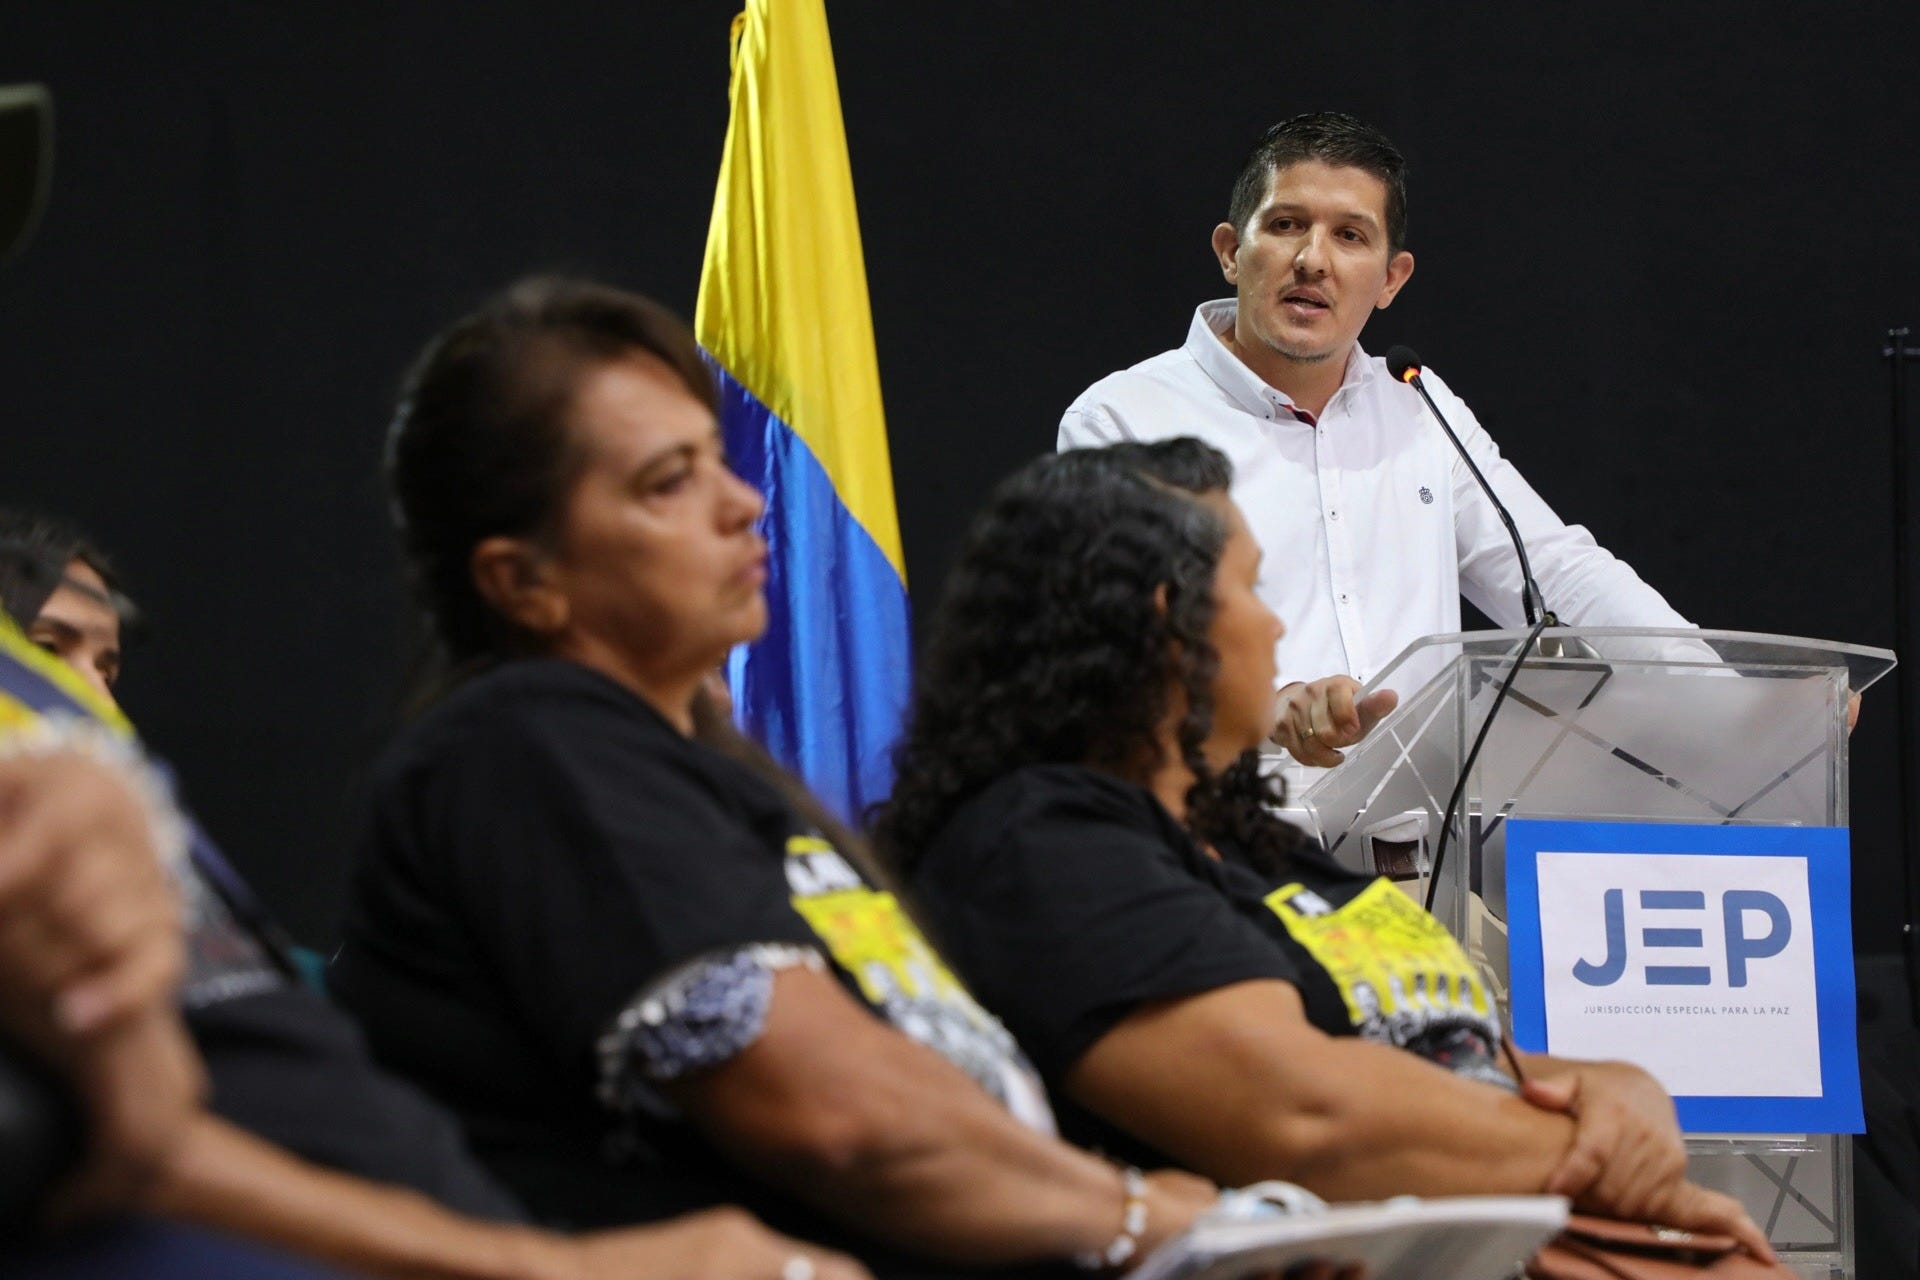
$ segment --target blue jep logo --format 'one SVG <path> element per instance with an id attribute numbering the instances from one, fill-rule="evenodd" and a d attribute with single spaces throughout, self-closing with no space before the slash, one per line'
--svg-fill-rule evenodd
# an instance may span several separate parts
<path id="1" fill-rule="evenodd" d="M 1782 899 L 1767 891 L 1730 889 L 1720 894 L 1727 985 L 1736 989 L 1748 985 L 1750 963 L 1779 955 L 1792 938 L 1792 916 Z M 1572 966 L 1573 977 L 1592 988 L 1614 985 L 1625 973 L 1630 959 L 1625 914 L 1625 891 L 1615 887 L 1603 893 L 1606 951 L 1598 963 L 1582 958 Z M 1641 946 L 1656 951 L 1705 950 L 1704 930 L 1677 922 L 1639 929 Z M 1712 964 L 1646 963 L 1645 982 L 1650 986 L 1707 986 L 1713 984 Z M 1640 890 L 1637 897 L 1641 910 L 1653 912 L 1706 912 L 1707 893 L 1693 890 Z M 1759 932 L 1748 932 L 1750 922 Z"/>

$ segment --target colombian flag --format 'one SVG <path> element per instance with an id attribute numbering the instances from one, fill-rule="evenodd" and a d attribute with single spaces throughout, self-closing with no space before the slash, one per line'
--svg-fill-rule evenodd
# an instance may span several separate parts
<path id="1" fill-rule="evenodd" d="M 823 0 L 751 0 L 733 25 L 731 109 L 695 314 L 696 335 L 718 372 L 725 438 L 735 467 L 767 497 L 770 624 L 763 638 L 732 655 L 729 677 L 739 718 L 751 732 L 841 814 L 855 818 L 891 788 L 889 752 L 900 725 L 911 679 L 906 586 L 859 231 Z"/>

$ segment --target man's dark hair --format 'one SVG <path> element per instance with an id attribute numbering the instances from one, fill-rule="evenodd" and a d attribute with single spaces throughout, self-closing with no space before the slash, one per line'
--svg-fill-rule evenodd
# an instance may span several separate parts
<path id="1" fill-rule="evenodd" d="M 1340 112 L 1316 112 L 1297 115 L 1270 127 L 1250 152 L 1233 186 L 1227 220 L 1240 234 L 1268 196 L 1274 174 L 1301 161 L 1317 160 L 1330 166 L 1356 168 L 1380 180 L 1386 188 L 1385 212 L 1389 254 L 1398 252 L 1406 246 L 1407 217 L 1404 156 L 1381 132 L 1351 116 Z"/>
<path id="2" fill-rule="evenodd" d="M 692 396 L 711 410 L 718 406 L 714 379 L 686 325 L 664 307 L 646 298 L 591 281 L 532 276 L 515 283 L 429 342 L 407 376 L 387 445 L 386 469 L 394 513 L 415 592 L 438 649 L 418 692 L 419 702 L 491 663 L 533 652 L 538 645 L 485 602 L 472 579 L 468 561 L 476 544 L 494 535 L 538 538 L 552 534 L 583 461 L 568 423 L 575 395 L 590 372 L 639 352 L 654 355 L 670 367 Z"/>
<path id="3" fill-rule="evenodd" d="M 83 532 L 67 522 L 39 512 L 14 508 L 0 508 L 0 606 L 22 629 L 31 625 L 55 591 L 67 580 L 68 567 L 77 560 L 97 573 L 107 589 L 107 604 L 116 612 L 124 640 L 141 629 L 141 612 L 125 592 L 120 574 L 109 556 Z"/>

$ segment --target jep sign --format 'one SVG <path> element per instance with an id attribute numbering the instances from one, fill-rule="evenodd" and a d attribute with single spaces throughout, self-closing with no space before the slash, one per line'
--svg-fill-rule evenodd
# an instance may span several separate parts
<path id="1" fill-rule="evenodd" d="M 1749 986 L 1749 962 L 1779 956 L 1794 936 L 1793 913 L 1781 898 L 1762 889 L 1725 889 L 1721 895 L 1727 985 L 1736 989 Z M 1607 950 L 1603 962 L 1577 961 L 1570 969 L 1575 980 L 1592 987 L 1612 987 L 1624 976 L 1629 961 L 1624 890 L 1613 886 L 1602 891 Z M 1636 896 L 1642 912 L 1700 912 L 1707 908 L 1705 892 L 1690 889 L 1640 889 Z M 1649 985 L 1712 986 L 1715 974 L 1709 965 L 1647 964 L 1644 980 Z M 1702 949 L 1705 929 L 1650 926 L 1640 931 L 1641 945 L 1653 950 Z M 1767 924 L 1764 936 L 1748 937 L 1745 924 L 1749 912 L 1762 913 Z M 1547 858 L 1558 859 L 1583 855 L 1546 854 Z M 1746 869 L 1758 875 L 1766 864 Z M 1567 879 L 1577 878 L 1577 870 L 1568 872 Z"/>
<path id="2" fill-rule="evenodd" d="M 1511 821 L 1507 837 L 1509 950 L 1515 1039 L 1521 1046 L 1574 1058 L 1621 1058 L 1644 1066 L 1675 1095 L 1683 1128 L 1692 1131 L 1859 1132 L 1862 1126 L 1855 1040 L 1846 829 Z"/>

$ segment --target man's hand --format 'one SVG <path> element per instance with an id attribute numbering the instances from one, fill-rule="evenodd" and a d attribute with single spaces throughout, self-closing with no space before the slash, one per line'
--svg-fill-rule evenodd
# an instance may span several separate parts
<path id="1" fill-rule="evenodd" d="M 1384 689 L 1362 698 L 1355 698 L 1362 686 L 1349 676 L 1336 675 L 1309 683 L 1294 683 L 1280 690 L 1278 715 L 1273 739 L 1301 764 L 1322 767 L 1337 765 L 1345 758 L 1341 749 L 1358 742 L 1398 704 L 1397 692 Z"/>
<path id="2" fill-rule="evenodd" d="M 1850 736 L 1857 725 L 1861 710 L 1862 698 L 1861 694 L 1857 692 L 1850 692 L 1846 712 L 1847 732 Z"/>
<path id="3" fill-rule="evenodd" d="M 564 1248 L 576 1257 L 578 1265 L 567 1272 L 584 1280 L 619 1280 L 640 1276 L 669 1280 L 869 1280 L 869 1272 L 854 1259 L 775 1233 L 742 1209 L 724 1208 L 692 1214 L 657 1225 L 597 1233 L 566 1242 Z"/>

